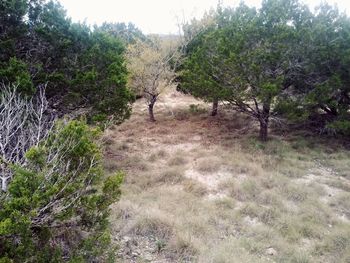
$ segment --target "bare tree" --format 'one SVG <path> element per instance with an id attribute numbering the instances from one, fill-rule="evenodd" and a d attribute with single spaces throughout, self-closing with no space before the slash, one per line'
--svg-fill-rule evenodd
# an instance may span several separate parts
<path id="1" fill-rule="evenodd" d="M 154 106 L 159 96 L 164 90 L 167 87 L 171 84 L 175 77 L 175 68 L 174 64 L 179 57 L 179 39 L 170 37 L 153 37 L 148 41 L 142 41 L 138 40 L 135 44 L 129 46 L 127 55 L 128 57 L 128 68 L 130 72 L 129 85 L 136 93 L 142 94 L 146 101 L 148 108 L 150 121 L 155 121 L 154 112 Z"/>
<path id="2" fill-rule="evenodd" d="M 17 86 L 8 87 L 2 84 L 0 96 L 0 170 L 1 190 L 6 191 L 8 184 L 12 177 L 12 173 L 10 167 L 11 164 L 25 164 L 25 154 L 28 149 L 39 144 L 39 142 L 47 136 L 53 125 L 53 115 L 48 113 L 48 103 L 45 96 L 45 86 L 39 87 L 36 95 L 32 98 L 26 98 L 17 93 Z"/>

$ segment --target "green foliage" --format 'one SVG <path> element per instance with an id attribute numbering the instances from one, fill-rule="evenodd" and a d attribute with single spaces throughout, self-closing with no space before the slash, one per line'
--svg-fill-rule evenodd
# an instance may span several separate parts
<path id="1" fill-rule="evenodd" d="M 328 128 L 334 129 L 337 132 L 344 134 L 348 136 L 350 136 L 350 121 L 348 120 L 338 120 L 333 122 L 329 124 L 328 123 Z"/>
<path id="2" fill-rule="evenodd" d="M 306 121 L 310 115 L 311 112 L 307 110 L 303 107 L 301 102 L 297 100 L 293 100 L 287 97 L 285 97 L 281 96 L 278 100 L 275 107 L 275 111 L 276 113 L 285 117 L 290 121 L 293 122 L 297 122 Z"/>
<path id="3" fill-rule="evenodd" d="M 9 63 L 3 63 L 3 65 L 0 64 L 0 78 L 5 84 L 9 84 L 12 83 L 17 86 L 19 87 L 18 93 L 19 92 L 30 95 L 34 93 L 35 91 L 33 83 L 29 72 L 28 65 L 24 62 L 12 56 L 8 62 Z"/>
<path id="4" fill-rule="evenodd" d="M 124 47 L 119 40 L 105 33 L 96 32 L 92 34 L 93 41 L 91 47 L 83 54 L 80 66 L 75 77 L 72 81 L 72 89 L 75 93 L 83 95 L 80 97 L 82 101 L 88 99 L 94 107 L 92 114 L 102 114 L 107 115 L 114 114 L 116 122 L 120 122 L 129 117 L 131 109 L 130 104 L 134 97 L 131 91 L 126 88 L 127 74 L 123 56 Z M 88 98 L 85 96 L 89 94 Z"/>
<path id="5" fill-rule="evenodd" d="M 287 113 L 292 115 L 303 110 L 303 116 L 309 116 L 309 119 L 304 118 L 303 122 L 307 121 L 320 130 L 329 130 L 323 128 L 334 128 L 340 124 L 332 124 L 332 122 L 345 121 L 349 120 L 349 110 L 350 104 L 349 89 L 350 71 L 349 73 L 350 27 L 350 22 L 349 18 L 338 12 L 337 8 L 322 3 L 316 14 L 312 14 L 308 9 L 304 8 L 300 14 L 297 25 L 296 38 L 300 44 L 295 47 L 294 57 L 299 61 L 292 70 L 289 80 L 293 87 L 289 92 L 289 97 L 297 98 L 298 107 L 291 107 Z M 315 124 L 315 119 L 324 120 L 328 121 L 317 121 Z M 315 118 L 318 114 L 322 117 Z"/>
<path id="6" fill-rule="evenodd" d="M 37 147 L 31 149 L 25 154 L 28 162 L 25 166 L 13 165 L 14 177 L 9 185 L 8 192 L 0 192 L 0 252 L 3 262 L 64 262 L 63 258 L 72 260 L 69 262 L 105 262 L 109 256 L 110 238 L 108 230 L 109 205 L 118 200 L 121 192 L 119 188 L 123 180 L 123 173 L 119 172 L 102 182 L 102 169 L 100 161 L 101 155 L 99 147 L 95 142 L 100 131 L 90 128 L 82 122 L 72 121 L 65 125 L 61 122 L 48 138 Z"/>
<path id="7" fill-rule="evenodd" d="M 217 77 L 217 73 L 215 67 L 212 66 L 217 62 L 214 57 L 209 53 L 216 52 L 219 44 L 213 36 L 215 32 L 216 24 L 219 24 L 219 16 L 218 11 L 205 17 L 200 21 L 194 20 L 191 25 L 185 25 L 184 30 L 190 41 L 187 46 L 185 52 L 186 58 L 177 70 L 181 73 L 178 79 L 179 83 L 177 89 L 185 93 L 189 93 L 196 97 L 203 99 L 206 101 L 211 102 L 220 99 L 225 99 L 226 90 L 222 88 Z M 191 35 L 195 35 L 196 33 L 197 35 L 191 39 Z"/>
<path id="8" fill-rule="evenodd" d="M 54 106 L 62 115 L 83 107 L 91 109 L 90 115 L 100 114 L 113 115 L 115 122 L 120 122 L 130 115 L 130 104 L 133 100 L 133 94 L 126 88 L 127 73 L 124 56 L 124 43 L 119 39 L 120 35 L 109 31 L 105 24 L 102 28 L 95 27 L 93 32 L 87 24 L 74 23 L 66 16 L 66 12 L 60 4 L 54 1 L 28 0 L 7 0 L 0 3 L 1 20 L 0 47 L 2 51 L 0 57 L 0 82 L 19 84 L 20 92 L 30 95 L 36 91 L 32 88 L 43 84 L 47 85 L 46 93 L 49 98 L 54 98 Z M 130 30 L 136 34 L 137 29 L 130 25 Z"/>
<path id="9" fill-rule="evenodd" d="M 269 117 L 273 114 L 273 106 L 277 98 L 282 92 L 287 81 L 287 73 L 290 69 L 288 63 L 283 62 L 292 59 L 294 29 L 288 25 L 293 18 L 293 10 L 290 6 L 292 1 L 271 1 L 264 1 L 262 7 L 257 13 L 255 9 L 249 8 L 243 4 L 234 9 L 223 9 L 219 7 L 215 16 L 216 26 L 212 27 L 197 36 L 190 48 L 181 69 L 180 81 L 181 80 L 180 88 L 198 97 L 211 101 L 217 99 L 230 102 L 233 108 L 257 118 L 261 125 L 260 139 L 266 140 Z M 284 10 L 276 13 L 275 8 Z"/>
<path id="10" fill-rule="evenodd" d="M 142 33 L 142 31 L 137 28 L 134 24 L 130 23 L 127 24 L 123 23 L 103 23 L 100 27 L 96 28 L 98 30 L 109 34 L 117 38 L 119 38 L 127 45 L 131 44 L 135 44 L 138 40 L 144 41 L 148 41 L 146 36 Z"/>
<path id="11" fill-rule="evenodd" d="M 307 123 L 323 131 L 325 126 L 346 133 L 350 107 L 350 19 L 344 14 L 340 14 L 338 10 L 326 4 L 321 5 L 315 14 L 297 0 L 264 0 L 259 11 L 241 4 L 236 8 L 218 8 L 212 15 L 211 23 L 206 23 L 207 17 L 200 21 L 194 21 L 192 25 L 186 25 L 185 30 L 186 34 L 194 36 L 187 47 L 184 61 L 178 69 L 179 89 L 207 101 L 218 99 L 229 102 L 234 109 L 248 114 L 259 120 L 261 128 L 260 137 L 266 135 L 269 116 L 278 114 L 296 122 Z M 323 117 L 314 117 L 318 115 L 325 115 L 326 121 L 319 121 Z M 203 29 L 197 33 L 200 22 L 203 24 Z"/>

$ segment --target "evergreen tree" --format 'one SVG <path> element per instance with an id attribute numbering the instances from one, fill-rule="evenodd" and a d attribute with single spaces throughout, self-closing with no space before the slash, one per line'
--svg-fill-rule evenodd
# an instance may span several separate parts
<path id="1" fill-rule="evenodd" d="M 66 16 L 66 12 L 58 2 L 34 0 L 6 0 L 1 2 L 1 18 L 0 46 L 2 51 L 0 55 L 0 81 L 6 84 L 18 84 L 18 91 L 27 95 L 33 95 L 36 91 L 35 87 L 46 84 L 47 88 L 47 94 L 50 105 L 61 115 L 71 112 L 83 107 L 90 110 L 88 114 L 96 119 L 102 120 L 114 115 L 115 122 L 119 122 L 128 117 L 130 113 L 130 104 L 133 100 L 133 94 L 126 88 L 127 72 L 125 66 L 124 52 L 125 48 L 118 35 L 114 35 L 99 29 L 92 30 L 85 24 L 74 23 Z"/>

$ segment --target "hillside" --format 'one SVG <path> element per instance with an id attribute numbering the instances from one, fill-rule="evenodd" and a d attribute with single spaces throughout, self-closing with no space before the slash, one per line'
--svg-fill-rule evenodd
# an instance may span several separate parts
<path id="1" fill-rule="evenodd" d="M 266 145 L 257 141 L 258 127 L 249 117 L 221 108 L 217 117 L 209 117 L 209 106 L 188 96 L 172 91 L 162 96 L 155 106 L 156 123 L 149 122 L 147 118 L 147 106 L 143 100 L 136 101 L 131 118 L 122 124 L 105 132 L 105 168 L 111 172 L 120 169 L 126 171 L 121 200 L 112 207 L 111 223 L 114 240 L 120 247 L 118 258 L 123 262 L 350 262 L 350 152 L 339 143 L 313 137 L 301 138 L 296 134 L 283 132 L 283 128 L 275 127 L 271 131 L 271 138 Z"/>

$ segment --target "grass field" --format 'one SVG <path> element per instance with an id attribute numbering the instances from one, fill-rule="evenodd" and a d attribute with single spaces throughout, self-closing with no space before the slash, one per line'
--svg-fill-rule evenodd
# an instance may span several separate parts
<path id="1" fill-rule="evenodd" d="M 105 148 L 105 169 L 111 173 L 117 170 L 127 171 L 121 200 L 113 206 L 111 219 L 114 241 L 119 247 L 118 262 L 238 262 L 350 262 L 350 152 L 342 142 L 310 135 L 287 132 L 281 127 L 273 127 L 269 141 L 264 145 L 256 139 L 258 133 L 256 123 L 248 117 L 222 108 L 216 117 L 209 116 L 210 106 L 177 92 L 167 92 L 155 106 L 156 123 L 149 122 L 145 103 L 141 100 L 135 103 L 132 117 L 123 124 L 106 131 L 104 136 Z"/>

